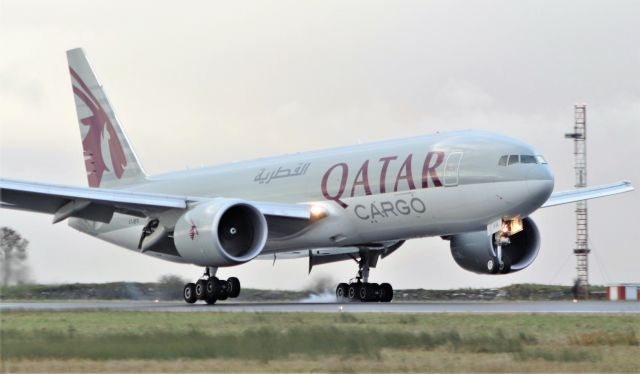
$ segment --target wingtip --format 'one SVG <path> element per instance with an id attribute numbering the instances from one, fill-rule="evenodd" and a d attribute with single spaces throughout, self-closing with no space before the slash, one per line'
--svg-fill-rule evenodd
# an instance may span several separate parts
<path id="1" fill-rule="evenodd" d="M 69 56 L 79 54 L 84 54 L 84 51 L 82 47 L 75 47 L 77 48 L 73 48 L 66 51 L 66 54 Z"/>
<path id="2" fill-rule="evenodd" d="M 620 181 L 619 184 L 620 185 L 627 189 L 627 191 L 631 191 L 636 190 L 631 182 L 632 181 L 624 180 L 622 181 Z"/>

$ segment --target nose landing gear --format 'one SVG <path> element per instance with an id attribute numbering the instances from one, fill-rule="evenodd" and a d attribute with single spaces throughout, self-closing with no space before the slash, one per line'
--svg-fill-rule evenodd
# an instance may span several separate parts
<path id="1" fill-rule="evenodd" d="M 184 286 L 183 294 L 184 300 L 191 305 L 199 300 L 203 300 L 208 304 L 214 304 L 219 300 L 225 300 L 228 298 L 235 298 L 239 296 L 241 289 L 240 281 L 235 277 L 231 277 L 226 280 L 221 280 L 216 277 L 215 278 L 216 268 L 206 268 L 205 272 L 201 278 L 195 283 L 189 283 Z"/>
<path id="2" fill-rule="evenodd" d="M 496 233 L 495 238 L 496 256 L 488 261 L 487 265 L 487 269 L 493 274 L 499 274 L 497 273 L 506 274 L 511 271 L 511 262 L 509 256 L 503 253 L 503 246 L 509 245 L 511 243 L 509 237 L 505 236 L 506 235 L 500 233 Z"/>
<path id="3" fill-rule="evenodd" d="M 377 284 L 368 282 L 370 267 L 375 267 L 379 254 L 372 254 L 370 248 L 360 248 L 360 261 L 356 260 L 358 264 L 359 269 L 354 281 L 348 283 L 339 283 L 336 289 L 336 297 L 338 302 L 351 302 L 355 301 L 368 302 L 390 302 L 393 298 L 393 287 L 388 283 Z"/>

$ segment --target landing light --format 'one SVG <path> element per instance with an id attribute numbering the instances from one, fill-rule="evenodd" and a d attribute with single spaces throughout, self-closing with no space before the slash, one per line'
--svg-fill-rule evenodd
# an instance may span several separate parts
<path id="1" fill-rule="evenodd" d="M 517 217 L 511 221 L 511 233 L 512 235 L 521 231 L 523 231 L 523 223 L 521 218 L 519 217 Z"/>
<path id="2" fill-rule="evenodd" d="M 326 211 L 322 206 L 318 205 L 312 205 L 310 209 L 310 213 L 311 219 L 316 220 L 323 218 L 327 216 L 327 212 Z"/>
<path id="3" fill-rule="evenodd" d="M 523 223 L 521 218 L 520 217 L 516 217 L 514 218 L 509 220 L 503 221 L 502 228 L 501 230 L 503 235 L 510 236 L 515 234 L 523 230 Z"/>

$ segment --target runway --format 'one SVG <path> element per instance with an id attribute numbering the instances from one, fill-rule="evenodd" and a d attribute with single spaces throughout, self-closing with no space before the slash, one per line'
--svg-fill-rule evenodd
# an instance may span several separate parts
<path id="1" fill-rule="evenodd" d="M 179 302 L 119 301 L 89 301 L 83 302 L 74 301 L 70 302 L 6 302 L 0 303 L 0 312 L 15 311 L 120 311 L 192 313 L 197 312 L 248 312 L 255 313 L 278 312 L 291 312 L 336 313 L 340 312 L 355 313 L 504 313 L 518 314 L 539 313 L 545 314 L 552 313 L 611 314 L 640 314 L 640 302 L 632 302 L 587 301 L 579 302 L 562 301 L 518 302 L 469 302 L 383 303 L 221 303 L 214 305 L 199 304 L 189 305 Z"/>

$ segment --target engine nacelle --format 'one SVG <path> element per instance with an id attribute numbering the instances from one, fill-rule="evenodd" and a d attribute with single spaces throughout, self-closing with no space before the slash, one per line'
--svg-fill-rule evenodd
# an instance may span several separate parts
<path id="1" fill-rule="evenodd" d="M 492 235 L 487 235 L 486 231 L 473 232 L 453 235 L 449 238 L 451 251 L 454 259 L 458 265 L 465 269 L 476 273 L 489 274 L 494 274 L 495 271 L 490 270 L 488 264 L 490 260 L 494 260 L 497 254 L 495 242 Z M 510 244 L 502 246 L 502 252 L 503 260 L 510 263 L 510 270 L 501 272 L 503 273 L 519 271 L 529 266 L 536 258 L 540 248 L 540 238 L 539 231 L 534 221 L 529 218 L 522 219 L 523 226 L 523 230 L 509 237 Z"/>
<path id="2" fill-rule="evenodd" d="M 268 231 L 266 219 L 258 209 L 249 203 L 233 199 L 216 199 L 212 201 L 198 204 L 179 218 L 175 226 L 173 237 L 176 248 L 182 257 L 186 260 L 200 266 L 229 266 L 244 263 L 251 260 L 260 254 L 266 243 Z"/>

